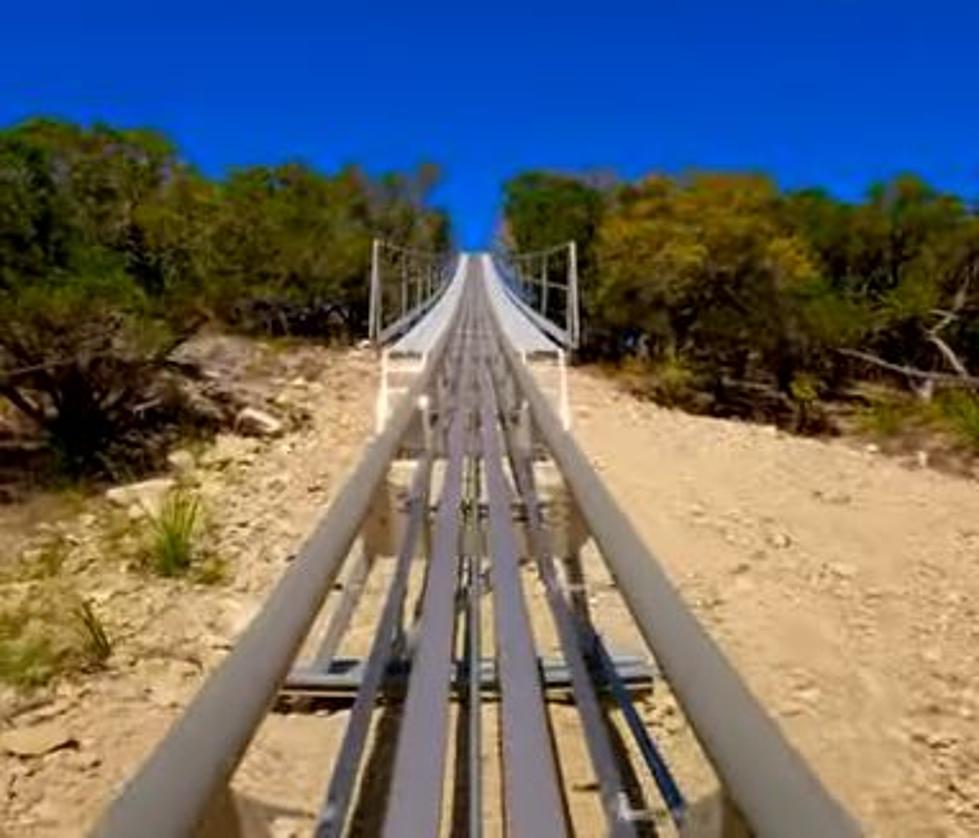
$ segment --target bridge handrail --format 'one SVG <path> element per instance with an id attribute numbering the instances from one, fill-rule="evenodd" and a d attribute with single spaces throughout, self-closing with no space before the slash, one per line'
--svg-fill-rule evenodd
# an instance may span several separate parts
<path id="1" fill-rule="evenodd" d="M 369 281 L 369 340 L 382 345 L 407 331 L 428 311 L 432 308 L 444 292 L 450 281 L 459 257 L 456 252 L 439 252 L 422 250 L 377 238 L 372 241 L 370 276 Z M 437 281 L 422 300 L 387 325 L 383 323 L 384 304 L 382 266 L 381 255 L 383 251 L 400 254 L 406 259 L 412 257 L 427 265 L 427 269 L 437 275 Z M 407 293 L 407 288 L 403 283 L 402 294 Z"/>
<path id="2" fill-rule="evenodd" d="M 491 256 L 495 269 L 503 281 L 503 286 L 513 300 L 538 328 L 566 349 L 576 349 L 580 341 L 580 310 L 577 263 L 577 242 L 570 241 L 536 251 L 524 252 L 497 249 Z M 566 296 L 566 309 L 565 326 L 560 326 L 547 317 L 545 312 L 539 312 L 530 304 L 520 286 L 527 283 L 544 284 L 543 304 L 546 309 L 547 285 L 563 290 Z M 534 277 L 523 277 L 518 265 L 519 261 L 531 261 L 564 252 L 568 253 L 567 283 L 543 282 Z"/>

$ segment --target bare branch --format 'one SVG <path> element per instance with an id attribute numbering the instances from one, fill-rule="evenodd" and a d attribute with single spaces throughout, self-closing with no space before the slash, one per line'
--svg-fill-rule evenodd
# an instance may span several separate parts
<path id="1" fill-rule="evenodd" d="M 43 407 L 37 405 L 13 386 L 9 385 L 0 385 L 0 394 L 7 398 L 13 405 L 38 425 L 43 426 L 47 417 L 45 415 Z"/>
<path id="2" fill-rule="evenodd" d="M 960 377 L 969 379 L 970 375 L 964 364 L 953 351 L 945 341 L 932 331 L 928 335 L 928 340 L 935 345 L 948 362 Z"/>
<path id="3" fill-rule="evenodd" d="M 965 386 L 972 388 L 979 388 L 979 377 L 933 371 L 922 370 L 889 362 L 874 355 L 857 350 L 849 349 L 839 349 L 838 352 L 842 355 L 860 360 L 879 367 L 905 376 L 909 378 Z"/>

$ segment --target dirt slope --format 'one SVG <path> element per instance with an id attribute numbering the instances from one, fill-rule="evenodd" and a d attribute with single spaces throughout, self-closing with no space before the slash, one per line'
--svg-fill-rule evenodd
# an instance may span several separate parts
<path id="1" fill-rule="evenodd" d="M 847 446 L 787 437 L 765 428 L 691 417 L 637 402 L 588 370 L 571 373 L 576 435 L 692 606 L 802 752 L 873 833 L 884 835 L 969 835 L 979 833 L 979 744 L 977 736 L 979 649 L 979 485 L 907 467 Z M 2 731 L 33 731 L 37 738 L 68 736 L 78 744 L 29 758 L 0 753 L 0 830 L 12 835 L 75 836 L 94 819 L 122 781 L 131 774 L 240 632 L 342 480 L 370 431 L 377 368 L 371 353 L 323 353 L 304 366 L 306 385 L 282 376 L 283 401 L 309 409 L 313 423 L 262 444 L 229 437 L 204 456 L 199 481 L 232 575 L 225 586 L 208 587 L 139 576 L 107 554 L 88 512 L 67 525 L 79 553 L 70 560 L 80 590 L 93 597 L 118 643 L 108 671 L 67 682 L 29 706 L 7 704 Z M 275 835 L 306 835 L 347 718 L 342 712 L 324 716 L 274 715 L 267 720 L 236 779 L 235 787 L 267 807 Z M 691 756 L 695 748 L 674 707 L 656 696 L 642 711 L 691 793 L 710 784 Z M 573 810 L 594 816 L 577 824 L 602 823 L 573 708 L 559 706 L 551 712 L 561 750 L 569 752 Z M 593 564 L 587 592 L 596 621 L 615 645 L 630 649 L 630 625 L 611 582 Z M 363 653 L 374 614 L 357 613 L 349 652 Z M 390 568 L 370 577 L 364 611 L 379 607 Z M 524 579 L 537 614 L 547 612 L 528 565 Z M 554 639 L 538 627 L 540 645 L 550 650 Z M 498 812 L 486 807 L 492 833 Z"/>
<path id="2" fill-rule="evenodd" d="M 113 513 L 102 500 L 92 498 L 78 517 L 47 523 L 73 545 L 62 572 L 98 610 L 115 645 L 106 671 L 69 679 L 26 699 L 0 687 L 0 836 L 73 836 L 85 834 L 112 795 L 136 769 L 247 624 L 352 467 L 373 426 L 377 363 L 371 351 L 338 351 L 309 347 L 263 350 L 240 341 L 221 341 L 216 348 L 229 355 L 229 375 L 243 374 L 264 390 L 272 389 L 280 415 L 305 411 L 312 421 L 275 438 L 261 440 L 226 434 L 200 456 L 194 480 L 205 505 L 216 551 L 227 564 L 227 581 L 216 586 L 164 579 L 131 569 L 120 539 L 107 540 Z M 255 758 L 268 761 L 276 756 L 258 747 Z"/>
<path id="3" fill-rule="evenodd" d="M 684 415 L 634 401 L 609 381 L 586 370 L 572 374 L 576 436 L 689 602 L 792 739 L 834 791 L 872 831 L 884 835 L 979 835 L 979 484 L 926 470 L 915 470 L 848 445 L 785 436 L 771 429 Z"/>

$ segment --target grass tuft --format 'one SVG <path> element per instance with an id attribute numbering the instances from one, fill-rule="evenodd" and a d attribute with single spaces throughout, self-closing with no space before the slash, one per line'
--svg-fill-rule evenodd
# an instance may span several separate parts
<path id="1" fill-rule="evenodd" d="M 112 652 L 112 645 L 102 622 L 86 600 L 78 600 L 73 593 L 63 589 L 48 587 L 34 590 L 19 603 L 0 609 L 0 681 L 24 689 L 42 686 L 61 675 L 102 668 Z"/>
<path id="2" fill-rule="evenodd" d="M 968 392 L 960 390 L 948 390 L 939 394 L 934 405 L 938 421 L 945 426 L 963 442 L 974 448 L 979 448 L 979 398 Z"/>
<path id="3" fill-rule="evenodd" d="M 101 621 L 94 611 L 89 601 L 81 598 L 74 611 L 86 658 L 95 666 L 102 666 L 112 654 L 112 646 L 104 627 Z"/>
<path id="4" fill-rule="evenodd" d="M 150 562 L 155 572 L 166 577 L 180 576 L 189 570 L 198 551 L 197 539 L 202 526 L 202 507 L 199 498 L 186 488 L 178 487 L 170 492 L 164 500 L 158 513 L 150 516 L 152 531 L 152 542 L 150 548 Z"/>
<path id="5" fill-rule="evenodd" d="M 59 671 L 60 655 L 51 638 L 37 631 L 33 615 L 24 605 L 4 612 L 0 614 L 0 681 L 21 688 L 37 687 L 46 683 Z"/>
<path id="6" fill-rule="evenodd" d="M 856 417 L 860 430 L 870 435 L 885 438 L 895 437 L 909 430 L 910 426 L 926 424 L 927 420 L 928 406 L 913 396 L 888 394 L 875 397 L 871 403 L 862 409 Z"/>

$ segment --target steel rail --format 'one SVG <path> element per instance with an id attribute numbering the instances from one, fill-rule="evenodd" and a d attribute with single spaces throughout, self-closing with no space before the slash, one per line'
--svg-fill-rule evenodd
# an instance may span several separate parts
<path id="1" fill-rule="evenodd" d="M 502 288 L 509 298 L 534 325 L 558 345 L 567 349 L 574 348 L 576 340 L 574 336 L 573 325 L 570 321 L 562 327 L 553 322 L 530 305 L 513 286 L 513 278 L 509 279 L 505 276 L 506 268 L 493 262 L 494 267 L 502 280 Z M 572 289 L 568 288 L 568 294 L 572 295 Z"/>
<path id="2" fill-rule="evenodd" d="M 468 757 L 469 809 L 468 829 L 470 838 L 480 838 L 482 830 L 482 735 L 481 706 L 482 702 L 481 687 L 481 599 L 482 595 L 481 574 L 481 555 L 470 555 L 468 562 L 467 619 L 466 646 L 468 733 Z"/>
<path id="3" fill-rule="evenodd" d="M 618 705 L 669 812 L 676 826 L 681 828 L 687 809 L 686 803 L 669 768 L 639 715 L 624 683 L 618 672 L 602 638 L 589 626 L 583 626 L 579 620 L 582 636 L 590 639 L 592 655 Z"/>
<path id="4" fill-rule="evenodd" d="M 506 251 L 510 259 L 523 259 L 528 260 L 558 253 L 563 252 L 568 249 L 572 242 L 570 240 L 563 243 L 532 251 Z"/>
<path id="5" fill-rule="evenodd" d="M 395 244 L 382 239 L 374 239 L 372 243 L 369 289 L 369 338 L 374 342 L 383 344 L 406 332 L 432 308 L 450 283 L 456 267 L 456 260 L 449 254 L 420 250 Z M 400 256 L 402 260 L 398 281 L 401 291 L 401 314 L 385 325 L 383 321 L 386 297 L 381 254 L 385 251 Z M 417 298 L 414 305 L 406 312 L 408 304 L 407 261 L 410 257 L 417 260 L 417 265 L 421 270 L 416 277 Z"/>
<path id="6" fill-rule="evenodd" d="M 609 834 L 623 838 L 636 834 L 635 826 L 628 817 L 623 805 L 627 800 L 626 791 L 595 687 L 590 675 L 574 615 L 559 585 L 550 546 L 550 534 L 544 522 L 536 492 L 530 456 L 519 452 L 512 431 L 507 428 L 505 436 L 512 472 L 526 509 L 526 529 L 530 553 L 534 557 L 558 634 L 562 652 L 571 676 L 572 688 L 592 766 L 598 781 L 602 803 L 609 826 Z"/>
<path id="7" fill-rule="evenodd" d="M 400 619 L 408 586 L 411 561 L 415 554 L 428 508 L 432 469 L 435 453 L 429 444 L 416 464 L 409 489 L 407 505 L 407 522 L 395 562 L 395 569 L 385 600 L 348 722 L 315 830 L 316 838 L 342 835 L 376 701 L 394 654 Z M 441 433 L 447 422 L 449 412 L 442 410 L 432 430 L 432 438 Z M 456 354 L 460 340 L 457 332 L 449 355 Z M 459 382 L 456 378 L 449 396 L 458 396 Z"/>
<path id="8" fill-rule="evenodd" d="M 385 838 L 437 836 L 441 819 L 448 726 L 449 693 L 453 673 L 452 644 L 456 610 L 457 561 L 461 527 L 462 474 L 470 422 L 466 391 L 472 376 L 471 355 L 463 354 L 458 400 L 449 427 L 448 456 L 436 520 L 431 556 L 422 597 L 422 624 L 413 660 L 399 734 L 383 831 Z M 464 300 L 464 332 L 471 316 L 472 296 L 470 292 Z"/>
<path id="9" fill-rule="evenodd" d="M 156 838 L 182 838 L 194 832 L 208 814 L 212 801 L 222 794 L 271 703 L 357 535 L 390 464 L 399 449 L 415 413 L 419 396 L 425 393 L 444 354 L 451 329 L 446 329 L 383 431 L 369 443 L 359 463 L 334 500 L 330 508 L 224 662 L 207 681 L 155 750 L 96 825 L 94 834 L 111 838 L 140 838 L 150 833 Z"/>
<path id="10" fill-rule="evenodd" d="M 760 835 L 792 835 L 800 838 L 861 835 L 858 825 L 824 786 L 761 706 L 673 587 L 664 570 L 601 481 L 515 351 L 506 344 L 500 321 L 490 306 L 500 344 L 522 395 L 526 397 L 536 428 L 567 483 L 585 523 L 598 546 L 637 625 L 663 671 L 728 794 L 747 824 Z"/>
<path id="11" fill-rule="evenodd" d="M 443 296 L 451 281 L 451 277 L 443 277 L 441 281 L 431 293 L 420 302 L 391 322 L 387 326 L 379 325 L 376 339 L 378 343 L 384 344 L 406 332 L 426 314 L 430 311 Z"/>
<path id="12" fill-rule="evenodd" d="M 315 831 L 316 838 L 325 838 L 342 834 L 377 697 L 393 655 L 400 613 L 407 589 L 411 562 L 418 543 L 427 509 L 433 458 L 430 449 L 417 462 L 409 491 L 407 524 L 396 560 L 394 576 L 389 586 L 377 628 L 365 666 L 360 687 L 354 702 Z"/>
<path id="13" fill-rule="evenodd" d="M 379 245 L 383 249 L 403 254 L 431 259 L 434 261 L 447 261 L 451 260 L 452 252 L 432 251 L 414 248 L 402 245 L 383 239 L 378 239 Z"/>
<path id="14" fill-rule="evenodd" d="M 562 795 L 560 789 L 532 632 L 519 572 L 517 543 L 512 520 L 512 508 L 504 474 L 497 425 L 498 408 L 488 368 L 484 365 L 480 371 L 480 426 L 488 508 L 488 537 L 494 598 L 493 612 L 501 693 L 501 713 L 505 810 L 508 834 L 541 838 L 567 836 Z"/>
<path id="15" fill-rule="evenodd" d="M 482 563 L 485 547 L 479 528 L 480 510 L 479 504 L 480 488 L 478 462 L 470 458 L 466 514 L 468 555 L 467 566 L 465 657 L 466 681 L 467 732 L 468 838 L 480 838 L 483 832 L 482 813 L 483 809 L 482 772 L 482 639 L 481 635 Z"/>
<path id="16" fill-rule="evenodd" d="M 429 311 L 439 301 L 449 282 L 444 280 L 430 296 L 407 312 L 387 325 L 380 328 L 376 339 L 378 343 L 383 344 L 405 333 Z"/>

